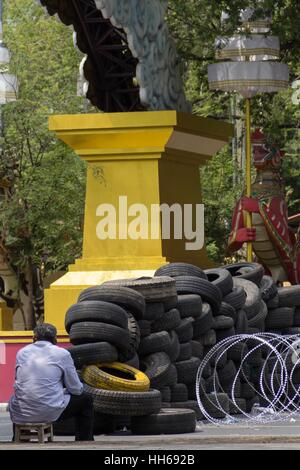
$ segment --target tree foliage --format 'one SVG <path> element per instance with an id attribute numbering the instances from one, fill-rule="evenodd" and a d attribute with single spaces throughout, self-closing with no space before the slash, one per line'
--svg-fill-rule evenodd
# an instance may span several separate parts
<path id="1" fill-rule="evenodd" d="M 243 118 L 243 108 L 240 104 L 234 107 L 235 113 L 232 113 L 232 93 L 227 93 L 209 90 L 208 85 L 207 68 L 210 63 L 216 62 L 214 47 L 216 37 L 232 35 L 240 25 L 239 11 L 249 6 L 256 8 L 257 16 L 271 14 L 273 19 L 272 33 L 279 36 L 281 43 L 281 60 L 290 66 L 291 83 L 300 75 L 300 42 L 299 33 L 300 27 L 299 4 L 298 0 L 267 0 L 263 1 L 229 0 L 169 0 L 168 21 L 179 51 L 184 75 L 187 95 L 193 106 L 193 112 L 202 116 L 228 120 L 236 124 L 238 119 Z M 252 100 L 253 128 L 262 127 L 269 138 L 277 142 L 286 152 L 282 173 L 286 183 L 286 193 L 291 215 L 300 212 L 300 161 L 298 156 L 300 152 L 299 134 L 300 114 L 300 107 L 293 105 L 291 97 L 294 90 L 290 89 L 274 95 L 267 94 L 259 95 Z M 241 180 L 244 168 L 237 168 L 231 145 L 220 153 L 202 172 L 203 193 L 206 210 L 206 228 L 209 254 L 216 262 L 222 262 L 226 254 L 226 242 L 230 230 L 231 216 L 237 196 L 242 190 Z M 221 11 L 226 11 L 230 17 L 226 23 L 221 23 Z M 241 147 L 242 140 L 236 143 Z"/>
<path id="2" fill-rule="evenodd" d="M 5 41 L 12 54 L 10 72 L 15 74 L 20 82 L 17 102 L 5 105 L 3 115 L 4 129 L 0 162 L 0 175 L 6 178 L 11 186 L 8 199 L 2 201 L 0 214 L 1 236 L 2 244 L 8 252 L 9 260 L 17 273 L 30 273 L 31 266 L 43 267 L 45 276 L 51 271 L 64 270 L 70 262 L 80 255 L 81 247 L 85 184 L 85 168 L 82 162 L 48 130 L 48 119 L 50 114 L 77 113 L 82 111 L 82 99 L 77 97 L 77 81 L 80 56 L 73 46 L 71 30 L 67 28 L 56 18 L 50 18 L 46 12 L 38 3 L 31 0 L 7 0 L 5 4 L 4 35 Z M 32 323 L 28 312 L 28 323 Z M 27 275 L 27 283 L 31 283 Z"/>

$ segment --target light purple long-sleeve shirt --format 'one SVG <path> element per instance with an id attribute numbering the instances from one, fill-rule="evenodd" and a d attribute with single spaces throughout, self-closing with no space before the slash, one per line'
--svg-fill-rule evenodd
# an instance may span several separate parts
<path id="1" fill-rule="evenodd" d="M 53 422 L 57 420 L 67 406 L 70 400 L 70 394 L 75 395 L 81 395 L 83 390 L 83 385 L 80 381 L 74 365 L 73 359 L 68 351 L 58 347 L 46 341 L 38 341 L 25 347 L 18 352 L 16 360 L 16 377 L 14 386 L 15 394 L 10 398 L 9 409 L 12 422 L 16 423 L 35 422 Z"/>

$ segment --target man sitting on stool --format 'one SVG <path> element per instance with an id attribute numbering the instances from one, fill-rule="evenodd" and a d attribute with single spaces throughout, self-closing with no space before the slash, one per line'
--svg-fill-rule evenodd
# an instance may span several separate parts
<path id="1" fill-rule="evenodd" d="M 57 347 L 57 330 L 53 325 L 45 323 L 34 329 L 33 343 L 25 347 L 18 352 L 16 360 L 15 395 L 10 398 L 9 409 L 12 422 L 18 424 L 62 421 L 68 418 L 75 418 L 75 441 L 88 441 L 93 440 L 93 403 L 92 398 L 83 392 L 83 385 L 80 381 L 71 355 L 66 349 Z"/>

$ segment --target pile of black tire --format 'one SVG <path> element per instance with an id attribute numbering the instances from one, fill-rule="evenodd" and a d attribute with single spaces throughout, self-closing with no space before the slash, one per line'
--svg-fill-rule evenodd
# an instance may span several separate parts
<path id="1" fill-rule="evenodd" d="M 163 267 L 157 270 L 154 276 L 167 275 L 175 279 L 178 296 L 178 309 L 181 315 L 181 323 L 175 331 L 181 339 L 180 354 L 175 363 L 179 382 L 184 384 L 187 389 L 187 400 L 181 404 L 186 408 L 190 407 L 196 410 L 198 419 L 202 418 L 197 402 L 196 391 L 196 379 L 197 371 L 201 361 L 216 344 L 226 338 L 239 334 L 245 334 L 264 331 L 264 320 L 267 313 L 267 307 L 263 300 L 260 286 L 264 274 L 262 266 L 254 263 L 240 263 L 203 271 L 197 267 L 180 263 L 175 263 Z M 236 348 L 232 348 L 228 354 L 223 354 L 216 367 L 207 366 L 202 375 L 202 382 L 199 388 L 202 400 L 211 415 L 216 418 L 221 418 L 219 407 L 214 407 L 214 402 L 220 402 L 228 412 L 234 414 L 237 410 L 234 404 L 229 398 L 237 370 L 240 365 L 243 352 L 240 345 Z M 250 408 L 253 404 L 252 399 L 246 391 L 243 395 L 241 382 L 235 388 L 237 402 L 242 409 Z M 257 358 L 251 355 L 248 362 L 256 364 Z M 190 331 L 185 335 L 180 337 L 180 330 Z M 173 405 L 179 407 L 180 402 Z M 245 351 L 248 345 L 243 345 Z"/>
<path id="2" fill-rule="evenodd" d="M 170 408 L 170 391 L 169 386 L 177 384 L 177 372 L 168 355 L 176 358 L 179 352 L 179 344 L 176 334 L 163 331 L 159 322 L 170 317 L 174 326 L 178 326 L 180 322 L 179 311 L 174 311 L 177 301 L 175 281 L 167 277 L 148 279 L 111 281 L 99 286 L 88 288 L 81 293 L 76 304 L 70 307 L 65 317 L 65 327 L 70 337 L 70 342 L 74 345 L 69 349 L 80 376 L 81 370 L 87 366 L 102 363 L 108 364 L 117 361 L 134 366 L 137 370 L 141 367 L 150 380 L 150 390 L 141 392 L 107 390 L 84 384 L 84 391 L 93 397 L 96 418 L 95 433 L 111 432 L 118 427 L 126 425 L 136 434 L 194 432 L 196 425 L 196 416 L 192 410 L 175 410 Z"/>
<path id="3" fill-rule="evenodd" d="M 300 333 L 300 287 L 277 288 L 270 277 L 264 275 L 263 267 L 255 263 L 239 263 L 218 268 L 206 270 L 184 263 L 173 263 L 157 269 L 154 278 L 147 278 L 111 281 L 85 290 L 80 294 L 78 302 L 68 310 L 65 324 L 73 346 L 70 351 L 78 370 L 87 365 L 117 361 L 128 364 L 144 372 L 150 380 L 150 391 L 136 393 L 94 389 L 85 383 L 85 391 L 93 397 L 101 432 L 108 432 L 100 425 L 106 422 L 112 423 L 111 416 L 121 417 L 120 422 L 130 427 L 133 433 L 185 432 L 192 432 L 195 428 L 195 413 L 199 420 L 203 417 L 198 407 L 195 382 L 200 362 L 214 346 L 224 339 L 237 334 L 253 334 L 265 331 L 272 331 L 281 334 Z M 201 397 L 212 417 L 221 418 L 219 407 L 214 407 L 214 401 L 222 403 L 222 408 L 233 414 L 239 412 L 229 397 L 237 371 L 241 363 L 241 359 L 251 346 L 249 339 L 222 356 L 216 367 L 207 366 L 202 376 Z M 236 404 L 247 413 L 258 400 L 251 387 L 259 378 L 259 372 L 264 362 L 263 349 L 259 348 L 252 353 L 244 364 L 247 380 L 243 383 L 242 375 L 235 387 Z"/>
<path id="4" fill-rule="evenodd" d="M 197 406 L 195 385 L 197 360 L 202 360 L 217 343 L 235 335 L 256 334 L 267 331 L 281 335 L 289 335 L 300 334 L 300 286 L 285 287 L 277 288 L 271 276 L 265 276 L 263 267 L 256 263 L 238 263 L 204 271 L 196 267 L 178 263 L 160 268 L 155 275 L 167 275 L 175 279 L 178 296 L 178 309 L 181 314 L 181 329 L 189 323 L 193 326 L 193 335 L 189 341 L 192 354 L 183 360 L 182 354 L 175 362 L 180 382 L 186 383 L 188 391 L 188 401 L 184 403 L 185 407 Z M 199 392 L 207 410 L 212 418 L 224 418 L 225 414 L 213 402 L 222 404 L 221 408 L 231 415 L 240 413 L 239 408 L 248 414 L 255 403 L 266 404 L 253 392 L 259 389 L 262 368 L 268 375 L 268 368 L 265 363 L 264 348 L 254 348 L 258 345 L 255 340 L 248 340 L 230 348 L 227 353 L 223 354 L 215 367 L 214 356 L 203 372 Z M 242 359 L 251 351 L 243 363 L 243 372 L 236 378 Z M 300 369 L 294 375 L 294 381 L 300 382 Z M 268 357 L 269 374 L 271 378 L 272 358 Z M 181 353 L 188 350 L 188 346 L 184 342 L 181 346 Z M 238 409 L 230 398 L 234 394 Z M 202 418 L 198 410 L 197 416 Z M 180 371 L 184 371 L 183 378 Z"/>

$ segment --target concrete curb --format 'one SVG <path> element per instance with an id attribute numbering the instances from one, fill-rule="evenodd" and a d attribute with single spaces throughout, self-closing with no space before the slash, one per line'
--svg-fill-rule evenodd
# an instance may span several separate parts
<path id="1" fill-rule="evenodd" d="M 8 403 L 0 403 L 0 413 L 3 412 L 7 412 L 8 410 Z"/>

